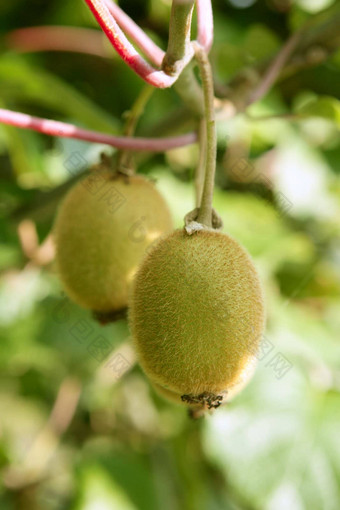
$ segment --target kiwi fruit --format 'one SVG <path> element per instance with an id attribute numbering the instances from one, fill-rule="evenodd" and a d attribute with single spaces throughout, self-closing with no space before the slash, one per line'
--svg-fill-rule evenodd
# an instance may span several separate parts
<path id="1" fill-rule="evenodd" d="M 111 314 L 127 308 L 129 288 L 137 267 L 146 249 L 161 235 L 172 230 L 172 219 L 167 205 L 153 183 L 140 175 L 122 176 L 105 169 L 95 171 L 80 181 L 69 191 L 59 209 L 54 228 L 54 234 L 56 249 L 56 267 L 66 292 L 72 300 L 80 305 L 97 313 Z"/>
<path id="2" fill-rule="evenodd" d="M 161 238 L 148 252 L 140 266 L 134 280 L 131 294 L 129 320 L 134 342 L 141 366 L 156 388 L 166 396 L 179 401 L 178 397 L 189 406 L 200 403 L 207 408 L 216 407 L 239 387 L 246 383 L 250 369 L 254 364 L 264 329 L 265 317 L 263 294 L 259 278 L 251 258 L 242 246 L 230 236 L 215 230 L 204 229 L 189 236 L 184 228 Z"/>

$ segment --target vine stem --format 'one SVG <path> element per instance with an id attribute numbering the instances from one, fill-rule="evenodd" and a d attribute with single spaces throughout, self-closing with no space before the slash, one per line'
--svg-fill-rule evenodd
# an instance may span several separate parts
<path id="1" fill-rule="evenodd" d="M 189 109 L 194 116 L 200 118 L 204 115 L 203 98 L 203 92 L 194 72 L 193 62 L 191 62 L 182 72 L 174 85 L 174 88 L 184 103 L 186 108 Z"/>
<path id="2" fill-rule="evenodd" d="M 200 207 L 197 221 L 211 229 L 212 224 L 212 204 L 216 165 L 216 157 L 217 143 L 215 119 L 214 94 L 213 77 L 211 67 L 206 50 L 196 42 L 194 42 L 195 56 L 199 67 L 203 89 L 204 99 L 206 138 L 206 149 L 205 172 L 205 176 Z"/>
<path id="3" fill-rule="evenodd" d="M 118 137 L 94 131 L 83 129 L 67 123 L 36 117 L 29 115 L 4 109 L 0 109 L 0 123 L 22 128 L 33 130 L 48 135 L 70 138 L 73 138 L 90 142 L 106 144 L 117 148 L 136 151 L 140 151 L 163 152 L 171 149 L 188 145 L 196 142 L 197 138 L 197 134 L 193 132 L 178 136 L 162 138 L 121 137 Z"/>
<path id="4" fill-rule="evenodd" d="M 167 88 L 172 86 L 194 55 L 190 44 L 190 34 L 192 11 L 195 0 L 173 0 L 170 27 L 168 49 L 165 55 L 127 15 L 120 9 L 112 5 L 110 0 L 85 0 L 100 26 L 117 52 L 129 66 L 143 79 L 152 86 L 159 88 Z M 212 43 L 213 29 L 211 0 L 197 0 L 198 18 L 198 37 L 200 43 L 208 52 Z M 131 38 L 150 59 L 154 64 L 158 65 L 161 55 L 163 63 L 163 70 L 156 69 L 145 60 L 128 40 L 120 26 L 124 28 Z"/>
<path id="5" fill-rule="evenodd" d="M 179 75 L 186 65 L 193 58 L 193 50 L 190 44 L 191 28 L 192 16 L 195 0 L 173 0 L 171 9 L 169 29 L 169 34 L 167 51 L 163 60 L 162 68 L 168 75 Z"/>
<path id="6" fill-rule="evenodd" d="M 141 50 L 155 66 L 161 67 L 165 52 L 149 38 L 145 32 L 115 3 L 111 0 L 104 0 L 110 12 L 117 22 L 120 27 Z"/>
<path id="7" fill-rule="evenodd" d="M 153 93 L 154 88 L 147 84 L 146 84 L 138 96 L 131 109 L 127 112 L 126 117 L 126 122 L 124 128 L 124 136 L 128 137 L 132 137 L 134 134 L 138 120 L 143 113 L 146 105 Z M 132 166 L 133 155 L 130 150 L 122 150 L 118 157 L 117 163 L 120 170 L 125 168 L 129 170 Z"/>
<path id="8" fill-rule="evenodd" d="M 149 85 L 145 85 L 132 106 L 132 107 L 127 113 L 127 119 L 124 130 L 124 136 L 131 136 L 133 135 L 138 121 L 140 117 L 143 113 L 146 105 L 153 93 L 154 89 Z"/>
<path id="9" fill-rule="evenodd" d="M 196 0 L 197 16 L 197 39 L 200 45 L 208 52 L 210 51 L 213 41 L 213 35 L 214 31 L 213 22 L 213 14 L 211 0 Z"/>
<path id="10" fill-rule="evenodd" d="M 105 0 L 85 0 L 91 11 L 112 45 L 125 62 L 146 82 L 158 88 L 166 88 L 172 86 L 178 76 L 169 76 L 163 71 L 157 70 L 153 67 L 143 58 L 139 54 L 134 47 L 128 40 L 116 21 L 115 20 L 106 4 Z"/>
<path id="11" fill-rule="evenodd" d="M 201 203 L 203 186 L 204 184 L 205 171 L 206 159 L 206 140 L 207 142 L 205 121 L 203 117 L 199 124 L 198 135 L 199 151 L 199 159 L 196 170 L 195 175 L 195 200 L 196 208 L 199 208 Z"/>

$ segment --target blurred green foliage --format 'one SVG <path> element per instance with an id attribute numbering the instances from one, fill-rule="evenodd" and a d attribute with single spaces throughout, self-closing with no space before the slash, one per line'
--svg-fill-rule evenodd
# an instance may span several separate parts
<path id="1" fill-rule="evenodd" d="M 224 229 L 241 242 L 253 256 L 265 286 L 268 324 L 255 377 L 244 391 L 229 404 L 199 422 L 190 421 L 184 408 L 168 403 L 155 394 L 132 356 L 126 320 L 102 327 L 86 312 L 71 303 L 63 293 L 52 262 L 46 266 L 34 263 L 23 250 L 18 233 L 36 231 L 41 244 L 51 230 L 55 211 L 67 188 L 87 166 L 97 161 L 103 146 L 52 138 L 0 125 L 0 375 L 0 509 L 129 510 L 261 510 L 338 510 L 340 506 L 340 180 L 339 96 L 340 58 L 339 50 L 318 64 L 288 73 L 263 100 L 232 120 L 218 122 L 217 188 L 214 203 L 224 222 Z M 19 54 L 6 45 L 5 34 L 18 27 L 53 24 L 95 27 L 95 22 L 82 0 L 16 1 L 0 3 L 0 102 L 3 107 L 76 123 L 87 128 L 118 133 L 122 127 L 122 118 L 144 85 L 118 58 L 101 59 L 97 57 L 70 53 Z M 318 12 L 337 3 L 275 0 L 248 2 L 215 0 L 215 43 L 211 53 L 218 94 L 228 89 L 229 81 L 242 70 L 250 70 L 268 59 L 280 48 L 292 28 L 296 29 L 312 17 L 334 16 Z M 168 201 L 178 228 L 194 203 L 193 177 L 198 148 L 188 147 L 163 154 L 137 156 L 139 171 L 151 175 Z M 138 134 L 150 135 L 187 130 L 195 125 L 173 90 L 155 92 L 138 127 Z M 165 49 L 170 2 L 124 0 L 119 4 Z"/>

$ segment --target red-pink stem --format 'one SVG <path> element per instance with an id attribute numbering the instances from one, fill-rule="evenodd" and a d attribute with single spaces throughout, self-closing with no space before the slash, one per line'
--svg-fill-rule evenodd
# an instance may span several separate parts
<path id="1" fill-rule="evenodd" d="M 118 137 L 102 133 L 79 128 L 71 124 L 35 117 L 25 114 L 4 109 L 0 109 L 0 122 L 5 124 L 37 131 L 44 134 L 61 137 L 73 138 L 90 142 L 101 143 L 106 144 L 121 149 L 125 149 L 135 151 L 142 151 L 161 152 L 180 147 L 192 144 L 197 140 L 197 135 L 193 132 L 178 136 L 163 138 L 156 138 Z"/>
<path id="2" fill-rule="evenodd" d="M 213 14 L 211 0 L 196 0 L 197 16 L 197 38 L 200 45 L 204 48 L 206 52 L 209 52 L 213 42 Z"/>
<path id="3" fill-rule="evenodd" d="M 138 25 L 115 4 L 110 0 L 85 0 L 108 38 L 116 50 L 129 66 L 147 82 L 158 88 L 166 88 L 171 86 L 176 80 L 178 76 L 171 76 L 153 67 L 142 58 L 125 36 L 121 29 L 122 27 L 129 36 L 141 49 L 150 60 L 157 66 L 161 66 L 165 53 L 144 32 Z M 64 51 L 85 53 L 107 58 L 107 52 L 100 35 L 96 30 L 71 27 L 47 26 L 49 27 L 34 27 L 19 29 L 12 32 L 7 38 L 10 46 L 21 51 Z M 213 38 L 213 22 L 211 4 L 211 0 L 197 0 L 198 34 L 198 41 L 208 51 L 211 46 Z"/>
<path id="4" fill-rule="evenodd" d="M 85 0 L 96 19 L 113 46 L 126 63 L 142 78 L 148 83 L 158 88 L 166 88 L 171 86 L 176 80 L 178 76 L 170 76 L 163 72 L 155 69 L 140 56 L 133 46 L 128 40 L 112 16 L 108 8 L 103 0 Z"/>
<path id="5" fill-rule="evenodd" d="M 165 52 L 149 38 L 143 30 L 115 3 L 111 0 L 104 0 L 110 12 L 120 27 L 142 51 L 155 66 L 161 67 Z"/>
<path id="6" fill-rule="evenodd" d="M 89 29 L 74 27 L 52 26 L 39 26 L 13 30 L 6 38 L 7 42 L 10 47 L 22 52 L 39 51 L 66 51 L 90 54 L 105 58 L 109 57 L 108 50 L 105 46 L 102 32 L 95 29 Z"/>

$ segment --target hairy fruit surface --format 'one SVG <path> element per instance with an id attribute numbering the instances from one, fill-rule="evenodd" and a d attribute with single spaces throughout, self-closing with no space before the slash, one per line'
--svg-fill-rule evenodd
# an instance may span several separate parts
<path id="1" fill-rule="evenodd" d="M 215 401 L 211 407 L 219 407 L 220 404 L 224 404 L 231 401 L 234 397 L 238 395 L 248 383 L 253 376 L 256 366 L 256 359 L 250 359 L 249 364 L 245 366 L 236 384 L 229 386 L 227 390 L 220 391 L 218 395 L 215 395 Z M 150 383 L 155 391 L 155 392 L 167 400 L 175 403 L 192 407 L 200 407 L 204 404 L 203 399 L 197 399 L 199 395 L 196 395 L 196 402 L 186 394 L 176 393 L 154 382 Z M 216 397 L 219 397 L 217 401 Z"/>
<path id="2" fill-rule="evenodd" d="M 172 230 L 172 221 L 167 205 L 153 183 L 140 176 L 123 177 L 115 175 L 108 171 L 96 171 L 75 185 L 68 193 L 60 208 L 56 221 L 54 231 L 56 247 L 56 264 L 59 275 L 70 298 L 83 307 L 98 312 L 108 313 L 120 310 L 127 306 L 129 289 L 134 273 L 147 247 L 162 234 Z"/>
<path id="3" fill-rule="evenodd" d="M 225 398 L 225 393 L 243 385 L 252 370 L 264 329 L 265 315 L 261 285 L 251 258 L 240 244 L 228 235 L 213 230 L 202 230 L 190 236 L 183 230 L 178 230 L 156 242 L 145 257 L 136 275 L 132 290 L 130 317 L 131 328 L 139 359 L 143 369 L 153 383 L 167 391 L 169 396 L 177 399 L 176 394 L 189 405 L 201 401 L 214 407 Z"/>

